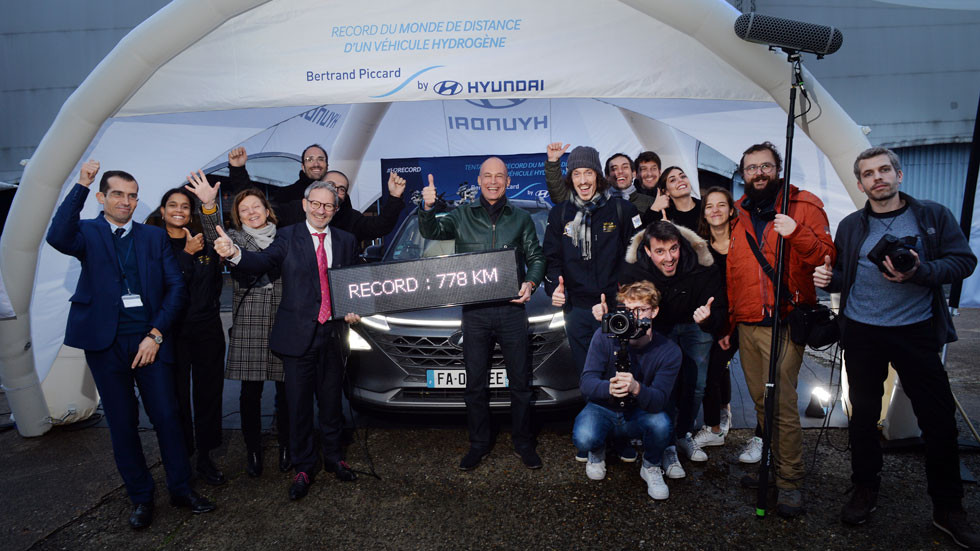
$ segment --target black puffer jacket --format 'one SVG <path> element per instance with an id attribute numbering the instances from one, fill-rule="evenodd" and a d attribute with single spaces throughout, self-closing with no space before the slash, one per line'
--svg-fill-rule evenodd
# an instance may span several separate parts
<path id="1" fill-rule="evenodd" d="M 692 231 L 681 226 L 676 226 L 682 235 L 680 261 L 675 275 L 668 278 L 654 264 L 644 249 L 647 240 L 644 232 L 640 232 L 633 238 L 627 253 L 625 265 L 620 277 L 620 285 L 643 280 L 651 281 L 661 293 L 660 309 L 653 323 L 653 328 L 662 333 L 669 333 L 675 324 L 693 322 L 693 314 L 697 308 L 706 304 L 709 298 L 714 297 L 711 307 L 711 315 L 698 326 L 704 331 L 722 337 L 728 310 L 724 276 L 715 265 L 708 242 Z"/>

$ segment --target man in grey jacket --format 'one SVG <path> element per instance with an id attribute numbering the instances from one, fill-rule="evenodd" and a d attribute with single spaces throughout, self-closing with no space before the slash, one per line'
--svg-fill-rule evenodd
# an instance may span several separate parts
<path id="1" fill-rule="evenodd" d="M 950 210 L 934 202 L 917 200 L 898 191 L 903 178 L 900 161 L 893 151 L 878 147 L 866 150 L 857 157 L 854 168 L 858 188 L 869 197 L 864 208 L 846 217 L 839 225 L 835 241 L 837 252 L 836 264 L 831 267 L 830 258 L 813 272 L 814 285 L 841 294 L 840 309 L 843 319 L 842 339 L 852 411 L 849 429 L 854 490 L 840 517 L 846 524 L 864 524 L 876 508 L 882 460 L 877 427 L 888 364 L 893 365 L 912 404 L 925 441 L 928 490 L 933 502 L 933 523 L 965 548 L 980 548 L 980 537 L 970 524 L 962 507 L 963 488 L 960 480 L 955 406 L 949 382 L 938 352 L 944 344 L 957 340 L 941 286 L 970 276 L 978 262 Z"/>

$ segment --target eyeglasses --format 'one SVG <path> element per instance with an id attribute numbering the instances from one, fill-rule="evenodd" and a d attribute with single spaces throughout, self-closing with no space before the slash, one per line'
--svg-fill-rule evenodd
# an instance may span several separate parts
<path id="1" fill-rule="evenodd" d="M 654 309 L 650 307 L 644 307 L 642 308 L 635 308 L 631 310 L 635 318 L 641 319 L 650 317 Z"/>
<path id="2" fill-rule="evenodd" d="M 335 185 L 335 189 L 339 192 L 344 192 L 345 194 L 348 190 L 348 188 L 347 186 L 343 186 Z"/>
<path id="3" fill-rule="evenodd" d="M 770 173 L 777 167 L 772 163 L 764 163 L 760 165 L 749 165 L 744 167 L 743 172 L 747 174 L 752 174 L 760 172 Z"/>
<path id="4" fill-rule="evenodd" d="M 326 162 L 326 157 L 322 156 L 306 156 L 305 158 L 304 156 L 304 161 L 308 163 L 316 161 L 317 162 Z"/>
<path id="5" fill-rule="evenodd" d="M 323 208 L 328 212 L 336 210 L 336 205 L 332 203 L 324 203 L 317 201 L 307 201 L 312 210 L 320 210 L 318 209 Z"/>

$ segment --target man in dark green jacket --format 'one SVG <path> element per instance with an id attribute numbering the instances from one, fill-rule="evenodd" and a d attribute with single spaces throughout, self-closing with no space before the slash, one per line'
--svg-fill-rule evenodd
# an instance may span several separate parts
<path id="1" fill-rule="evenodd" d="M 467 409 L 470 448 L 459 464 L 460 470 L 472 470 L 489 453 L 491 446 L 489 391 L 489 353 L 493 338 L 500 344 L 506 367 L 511 397 L 512 437 L 516 453 L 528 468 L 541 468 L 542 462 L 535 450 L 536 445 L 530 424 L 531 376 L 527 317 L 524 306 L 544 276 L 546 261 L 529 213 L 508 204 L 505 193 L 510 181 L 505 163 L 500 158 L 490 157 L 481 166 L 479 180 L 481 194 L 478 202 L 458 207 L 446 215 L 437 218 L 433 209 L 437 197 L 433 176 L 429 174 L 429 185 L 422 191 L 423 205 L 419 211 L 419 230 L 424 239 L 455 240 L 456 253 L 514 248 L 527 267 L 519 298 L 509 301 L 464 306 L 462 315 L 463 341 L 462 345 L 466 374 L 466 387 L 464 398 Z"/>

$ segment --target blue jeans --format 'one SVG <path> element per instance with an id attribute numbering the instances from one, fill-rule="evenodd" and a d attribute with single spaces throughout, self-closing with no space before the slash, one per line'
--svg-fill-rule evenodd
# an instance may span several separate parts
<path id="1" fill-rule="evenodd" d="M 664 452 L 672 438 L 672 421 L 666 412 L 650 413 L 637 408 L 624 412 L 619 412 L 589 401 L 576 418 L 573 429 L 573 441 L 578 451 L 598 453 L 604 450 L 606 440 L 611 431 L 616 439 L 640 438 L 643 442 L 644 451 L 643 460 L 644 466 L 660 466 Z"/>
<path id="2" fill-rule="evenodd" d="M 683 437 L 688 432 L 696 432 L 695 422 L 704 396 L 708 369 L 708 362 L 713 339 L 712 334 L 702 331 L 696 323 L 676 324 L 666 337 L 680 346 L 683 356 L 681 369 L 675 385 L 679 385 L 675 431 L 678 438 Z"/>

